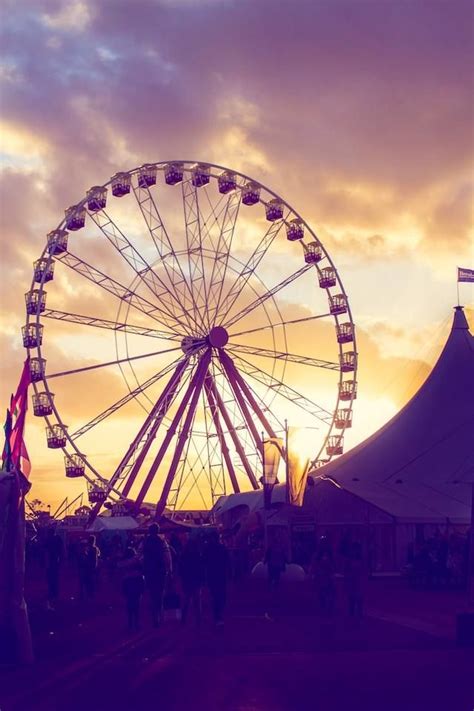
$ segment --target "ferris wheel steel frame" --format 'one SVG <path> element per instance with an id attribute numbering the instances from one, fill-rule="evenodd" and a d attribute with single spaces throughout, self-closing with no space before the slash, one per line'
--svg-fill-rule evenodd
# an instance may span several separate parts
<path id="1" fill-rule="evenodd" d="M 169 341 L 174 347 L 135 356 L 128 356 L 116 360 L 50 374 L 45 371 L 32 383 L 35 397 L 45 393 L 51 406 L 44 417 L 48 431 L 57 426 L 64 435 L 60 448 L 66 459 L 76 456 L 91 491 L 98 486 L 104 497 L 94 503 L 92 517 L 97 515 L 106 499 L 127 501 L 165 418 L 172 420 L 137 495 L 133 497 L 133 511 L 138 513 L 175 436 L 176 443 L 156 508 L 157 518 L 166 509 L 171 493 L 178 502 L 179 482 L 195 475 L 193 469 L 184 473 L 190 437 L 200 399 L 206 407 L 204 436 L 210 468 L 210 449 L 219 447 L 223 473 L 216 488 L 225 493 L 226 471 L 234 492 L 241 489 L 228 443 L 230 439 L 241 467 L 253 489 L 259 488 L 254 467 L 236 428 L 234 412 L 238 412 L 258 457 L 262 455 L 263 443 L 256 424 L 257 420 L 268 437 L 278 436 L 267 416 L 268 404 L 254 387 L 263 385 L 272 396 L 284 398 L 319 420 L 329 429 L 311 463 L 313 469 L 335 456 L 327 451 L 330 436 L 342 444 L 345 427 L 335 420 L 342 400 L 346 405 L 347 427 L 351 424 L 353 402 L 356 396 L 357 350 L 355 329 L 347 295 L 334 263 L 322 243 L 296 210 L 276 193 L 246 175 L 215 164 L 178 160 L 148 164 L 124 173 L 157 254 L 160 272 L 141 253 L 103 206 L 92 209 L 89 195 L 74 206 L 73 214 L 89 218 L 134 274 L 132 285 L 126 286 L 65 248 L 57 249 L 55 241 L 46 244 L 36 264 L 28 298 L 24 342 L 29 357 L 37 358 L 41 368 L 44 361 L 41 317 L 114 332 L 114 336 L 130 334 Z M 127 394 L 70 434 L 59 413 L 47 380 L 123 363 L 129 364 L 138 383 Z M 78 439 L 167 376 L 167 383 L 146 417 L 111 476 L 99 471 L 78 448 Z M 119 300 L 119 310 L 126 306 L 126 319 L 118 321 L 42 307 L 55 261 L 62 264 Z M 281 336 L 287 349 L 286 325 L 332 317 L 338 334 L 339 363 L 278 350 L 231 342 L 233 338 L 270 330 L 275 347 L 275 329 L 282 328 Z M 308 262 L 275 285 L 259 294 L 252 284 L 260 264 L 284 226 L 288 229 L 293 220 L 315 241 L 308 244 L 301 238 L 305 256 L 314 243 L 322 255 L 317 261 Z M 346 308 L 300 318 L 284 319 L 274 297 L 314 267 L 320 286 L 323 282 L 322 263 L 334 273 L 334 284 L 325 287 L 330 305 L 335 285 Z M 268 210 L 273 202 L 281 207 L 281 216 L 271 222 L 249 257 L 236 268 L 232 245 L 245 190 L 252 184 L 258 189 L 258 202 Z M 162 218 L 151 188 L 157 183 L 143 180 L 144 168 L 151 174 L 165 173 L 169 166 L 182 166 L 181 192 L 184 221 L 185 250 L 176 248 Z M 339 372 L 335 407 L 329 411 L 311 400 L 283 381 L 287 362 Z M 181 351 L 181 355 L 140 384 L 131 361 Z M 199 192 L 211 181 L 219 181 L 225 173 L 236 182 L 214 207 L 207 191 Z M 236 332 L 231 329 L 261 306 L 269 324 Z M 157 328 L 127 323 L 131 310 L 157 323 Z M 273 359 L 274 365 L 271 375 L 243 356 Z M 233 307 L 248 286 L 257 297 L 238 310 Z M 77 228 L 68 228 L 67 216 L 51 234 L 72 234 Z M 265 306 L 270 299 L 281 320 L 274 324 Z M 234 399 L 231 412 L 218 382 Z M 339 340 L 342 327 L 348 327 L 349 340 Z M 275 376 L 275 363 L 283 363 L 283 375 Z M 114 177 L 99 189 L 107 192 L 114 184 Z M 28 299 L 35 293 L 38 305 L 36 312 Z M 228 272 L 238 273 L 226 289 Z M 351 365 L 343 369 L 344 356 L 351 356 Z M 205 167 L 204 178 L 197 176 L 196 167 Z M 201 202 L 208 201 L 207 220 Z M 212 234 L 212 226 L 218 224 L 218 236 Z M 36 270 L 37 263 L 42 266 L 39 279 Z M 30 325 L 34 327 L 32 339 L 28 337 Z M 346 322 L 342 325 L 340 315 L 345 314 Z M 212 248 L 202 245 L 207 238 Z M 353 351 L 343 349 L 348 342 Z"/>

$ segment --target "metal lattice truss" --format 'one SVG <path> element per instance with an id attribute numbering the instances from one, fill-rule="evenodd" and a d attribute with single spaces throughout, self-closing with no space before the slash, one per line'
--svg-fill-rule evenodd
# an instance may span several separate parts
<path id="1" fill-rule="evenodd" d="M 306 423 L 316 419 L 321 435 L 312 463 L 315 467 L 341 453 L 345 428 L 350 426 L 355 395 L 357 359 L 354 328 L 345 291 L 331 259 L 318 238 L 296 212 L 278 196 L 246 176 L 214 165 L 179 162 L 150 164 L 116 176 L 106 185 L 91 189 L 85 199 L 66 212 L 66 219 L 48 237 L 47 245 L 35 266 L 32 288 L 26 296 L 27 319 L 22 338 L 28 351 L 34 391 L 34 413 L 46 419 L 48 446 L 64 451 L 67 477 L 85 476 L 95 517 L 107 499 L 124 503 L 137 513 L 149 499 L 156 504 L 156 515 L 185 506 L 211 507 L 221 495 L 259 486 L 264 438 L 280 436 L 288 413 Z M 86 377 L 116 370 L 124 377 L 127 392 L 114 400 L 99 388 L 94 416 L 68 430 L 61 417 L 50 384 L 64 392 L 75 375 L 88 391 Z M 112 467 L 83 454 L 83 449 L 105 445 L 101 433 L 121 420 L 127 422 L 127 436 L 112 443 L 119 450 Z M 57 355 L 51 368 L 43 342 L 44 332 L 60 339 L 62 353 L 67 342 L 91 344 L 82 360 L 73 352 L 60 364 Z M 68 309 L 70 299 L 60 300 L 57 308 L 46 308 L 46 284 L 60 273 L 67 294 L 94 294 L 77 300 L 85 306 Z M 332 403 L 311 388 L 320 378 L 332 379 Z M 315 356 L 318 343 L 308 336 L 317 328 L 328 354 L 330 340 L 334 359 Z M 326 297 L 321 309 L 311 309 L 312 292 Z M 289 346 L 292 338 L 303 343 L 304 354 Z M 88 238 L 75 241 L 74 231 L 84 228 Z M 107 338 L 113 338 L 114 357 L 109 357 Z M 305 306 L 304 315 L 294 313 L 302 301 Z M 161 342 L 152 350 L 149 339 Z M 109 305 L 115 309 L 116 319 L 111 318 Z"/>

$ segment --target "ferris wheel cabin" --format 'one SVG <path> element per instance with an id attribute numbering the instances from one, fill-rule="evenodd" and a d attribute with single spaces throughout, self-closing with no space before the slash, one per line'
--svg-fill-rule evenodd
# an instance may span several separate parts
<path id="1" fill-rule="evenodd" d="M 64 459 L 65 465 L 65 472 L 67 478 L 78 478 L 84 476 L 85 468 L 84 462 L 79 454 L 75 453 L 76 454 L 66 455 Z"/>
<path id="2" fill-rule="evenodd" d="M 30 380 L 34 383 L 43 380 L 45 372 L 46 359 L 37 357 L 33 357 L 29 359 L 29 366 Z"/>
<path id="3" fill-rule="evenodd" d="M 343 429 L 352 427 L 352 410 L 346 408 L 342 408 L 337 410 L 335 421 L 335 427 L 338 429 Z"/>
<path id="4" fill-rule="evenodd" d="M 335 286 L 337 282 L 336 273 L 335 269 L 332 267 L 326 267 L 321 270 L 319 276 L 319 287 L 327 289 Z"/>
<path id="5" fill-rule="evenodd" d="M 67 229 L 71 231 L 76 231 L 83 228 L 85 224 L 86 212 L 85 207 L 79 205 L 69 207 L 65 212 L 66 224 Z"/>
<path id="6" fill-rule="evenodd" d="M 47 446 L 51 449 L 57 449 L 62 448 L 66 446 L 67 438 L 66 429 L 67 431 L 67 426 L 65 425 L 54 424 L 46 428 Z"/>
<path id="7" fill-rule="evenodd" d="M 25 296 L 26 310 L 28 315 L 34 315 L 38 313 L 42 313 L 46 307 L 46 293 L 42 290 L 38 289 L 34 289 L 24 294 Z"/>
<path id="8" fill-rule="evenodd" d="M 260 199 L 261 188 L 259 184 L 252 181 L 248 181 L 242 189 L 241 198 L 243 204 L 247 206 L 252 206 L 258 203 Z"/>
<path id="9" fill-rule="evenodd" d="M 356 381 L 352 380 L 348 380 L 340 383 L 339 392 L 339 396 L 341 401 L 348 401 L 355 400 L 357 396 L 357 385 Z"/>
<path id="10" fill-rule="evenodd" d="M 54 276 L 54 262 L 51 260 L 48 264 L 48 260 L 45 258 L 41 258 L 34 262 L 34 281 L 37 283 L 44 283 L 48 282 L 52 280 Z"/>
<path id="11" fill-rule="evenodd" d="M 347 322 L 342 324 L 338 324 L 336 328 L 337 335 L 337 339 L 338 343 L 343 344 L 353 342 L 354 338 L 354 328 L 352 322 Z"/>
<path id="12" fill-rule="evenodd" d="M 175 185 L 183 180 L 184 172 L 184 163 L 170 163 L 164 166 L 164 170 L 165 180 L 166 184 L 171 185 Z"/>
<path id="13" fill-rule="evenodd" d="M 294 241 L 301 240 L 304 236 L 304 225 L 302 219 L 296 218 L 287 223 L 286 227 L 287 237 L 288 241 Z"/>
<path id="14" fill-rule="evenodd" d="M 35 416 L 39 417 L 50 416 L 53 412 L 53 406 L 54 394 L 46 392 L 41 392 L 37 394 L 34 394 L 32 398 L 33 406 L 33 412 Z"/>
<path id="15" fill-rule="evenodd" d="M 96 212 L 106 207 L 107 195 L 107 189 L 102 186 L 93 186 L 86 192 L 88 210 L 91 212 Z"/>
<path id="16" fill-rule="evenodd" d="M 100 482 L 96 482 L 92 484 L 88 482 L 88 492 L 89 502 L 94 504 L 99 503 L 104 503 L 107 497 L 107 493 L 104 485 Z"/>
<path id="17" fill-rule="evenodd" d="M 59 229 L 50 232 L 47 236 L 47 245 L 48 253 L 54 255 L 60 254 L 67 251 L 68 241 L 68 231 Z"/>
<path id="18" fill-rule="evenodd" d="M 197 164 L 192 170 L 192 185 L 196 187 L 202 187 L 206 185 L 210 182 L 210 166 L 203 164 Z"/>
<path id="19" fill-rule="evenodd" d="M 338 295 L 330 296 L 329 302 L 330 300 L 330 313 L 333 315 L 339 315 L 343 314 L 347 312 L 347 297 L 343 294 L 336 294 Z"/>
<path id="20" fill-rule="evenodd" d="M 230 171 L 223 171 L 218 177 L 218 189 L 221 194 L 226 194 L 236 189 L 237 183 L 236 175 Z"/>
<path id="21" fill-rule="evenodd" d="M 328 439 L 328 443 L 326 448 L 327 456 L 337 456 L 343 454 L 343 439 L 342 435 L 331 435 Z"/>
<path id="22" fill-rule="evenodd" d="M 304 259 L 307 264 L 315 264 L 321 261 L 323 257 L 323 254 L 321 246 L 319 242 L 313 241 L 307 245 L 303 245 L 304 251 Z"/>
<path id="23" fill-rule="evenodd" d="M 352 351 L 348 351 L 340 354 L 340 370 L 343 372 L 353 372 L 356 367 L 356 360 L 357 356 L 356 352 Z"/>
<path id="24" fill-rule="evenodd" d="M 138 182 L 139 188 L 147 188 L 152 186 L 156 184 L 157 176 L 157 169 L 155 165 L 151 164 L 145 164 L 139 168 Z"/>
<path id="25" fill-rule="evenodd" d="M 22 331 L 23 345 L 26 348 L 35 348 L 41 346 L 43 338 L 43 327 L 41 324 L 31 323 L 22 327 Z"/>
<path id="26" fill-rule="evenodd" d="M 131 177 L 129 173 L 125 172 L 118 172 L 113 176 L 111 180 L 112 192 L 113 196 L 118 197 L 122 197 L 130 193 L 131 185 Z"/>
<path id="27" fill-rule="evenodd" d="M 283 205 L 281 201 L 275 198 L 271 200 L 265 205 L 266 217 L 267 221 L 273 222 L 279 220 L 283 218 Z"/>

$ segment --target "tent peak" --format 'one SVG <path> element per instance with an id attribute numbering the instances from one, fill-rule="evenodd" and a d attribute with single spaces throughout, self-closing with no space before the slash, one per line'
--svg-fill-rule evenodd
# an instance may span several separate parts
<path id="1" fill-rule="evenodd" d="M 452 328 L 454 330 L 469 330 L 469 326 L 466 317 L 464 313 L 464 307 L 459 305 L 454 307 L 455 314 L 454 316 Z"/>

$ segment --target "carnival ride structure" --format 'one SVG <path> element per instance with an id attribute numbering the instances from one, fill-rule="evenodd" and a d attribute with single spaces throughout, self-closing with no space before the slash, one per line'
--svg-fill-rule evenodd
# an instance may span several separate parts
<path id="1" fill-rule="evenodd" d="M 225 493 L 258 488 L 264 439 L 282 436 L 285 417 L 316 425 L 310 437 L 312 468 L 318 467 L 343 453 L 345 431 L 352 425 L 352 406 L 357 394 L 357 354 L 355 330 L 347 295 L 337 270 L 321 240 L 298 213 L 279 195 L 246 175 L 214 164 L 176 160 L 149 164 L 113 176 L 107 184 L 92 187 L 81 201 L 66 210 L 64 219 L 47 237 L 43 252 L 34 264 L 32 286 L 26 294 L 26 322 L 21 333 L 29 358 L 34 416 L 45 418 L 47 447 L 63 451 L 66 477 L 86 479 L 94 518 L 107 500 L 138 513 L 146 497 L 154 497 L 157 517 L 166 509 L 171 514 L 196 495 L 208 509 Z M 92 390 L 99 412 L 73 429 L 64 423 L 60 407 L 74 391 L 78 404 Z M 109 387 L 88 384 L 87 377 L 119 368 L 126 388 L 123 396 L 107 402 Z M 117 461 L 103 465 L 100 451 L 111 437 Z M 119 421 L 134 406 L 126 425 L 108 430 L 111 421 Z"/>

